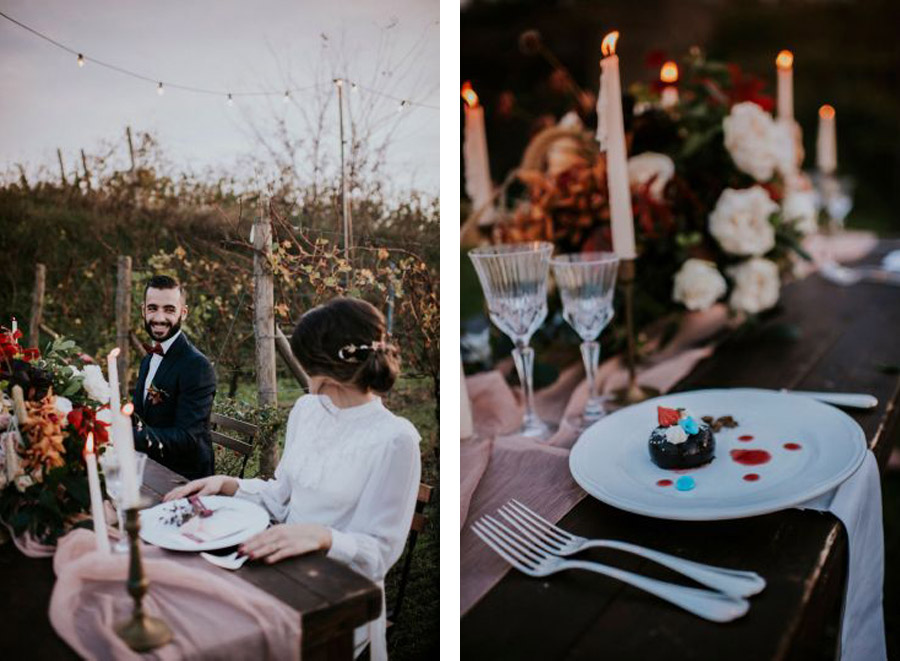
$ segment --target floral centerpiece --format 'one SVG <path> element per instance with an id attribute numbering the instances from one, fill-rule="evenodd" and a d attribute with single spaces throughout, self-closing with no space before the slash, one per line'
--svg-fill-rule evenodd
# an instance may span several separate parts
<path id="1" fill-rule="evenodd" d="M 73 341 L 61 338 L 56 340 L 43 356 L 37 349 L 25 349 L 19 346 L 20 331 L 0 327 L 0 520 L 17 536 L 28 536 L 41 543 L 52 544 L 90 510 L 90 498 L 83 452 L 88 433 L 93 433 L 96 448 L 102 448 L 108 443 L 109 409 L 109 388 L 99 366 L 90 363 Z M 15 400 L 20 388 L 23 397 L 18 404 Z"/>
<path id="2" fill-rule="evenodd" d="M 737 65 L 708 61 L 697 48 L 684 59 L 677 103 L 663 102 L 661 83 L 633 85 L 626 107 L 629 152 L 628 171 L 631 188 L 638 256 L 638 306 L 650 311 L 650 318 L 672 309 L 703 310 L 724 299 L 733 311 L 751 316 L 776 306 L 783 278 L 792 274 L 797 260 L 806 256 L 800 245 L 803 236 L 817 229 L 818 210 L 810 182 L 798 171 L 802 156 L 795 124 L 776 121 L 770 113 L 774 101 L 762 94 L 763 82 L 740 71 Z M 494 229 L 495 241 L 550 240 L 563 252 L 612 249 L 604 157 L 595 147 L 593 134 L 570 115 L 564 121 L 569 148 L 560 148 L 560 126 L 535 136 L 516 175 L 527 193 Z"/>

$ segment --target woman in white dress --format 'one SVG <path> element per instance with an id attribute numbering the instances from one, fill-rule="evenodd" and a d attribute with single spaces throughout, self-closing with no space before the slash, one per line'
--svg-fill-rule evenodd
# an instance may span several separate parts
<path id="1" fill-rule="evenodd" d="M 319 550 L 327 550 L 327 556 L 344 563 L 381 585 L 388 570 L 400 558 L 413 516 L 421 472 L 419 446 L 420 436 L 410 422 L 387 411 L 376 393 L 386 393 L 393 385 L 400 369 L 397 348 L 386 339 L 384 316 L 373 306 L 359 299 L 340 298 L 304 313 L 291 338 L 291 349 L 310 378 L 310 394 L 299 397 L 288 419 L 283 455 L 272 480 L 213 476 L 193 481 L 168 493 L 165 500 L 197 495 L 223 494 L 251 500 L 265 507 L 276 524 L 245 542 L 239 550 L 251 559 L 271 563 L 289 557 Z M 381 618 L 356 630 L 355 642 L 357 654 L 370 642 L 372 659 L 386 659 L 386 620 L 383 606 Z"/>

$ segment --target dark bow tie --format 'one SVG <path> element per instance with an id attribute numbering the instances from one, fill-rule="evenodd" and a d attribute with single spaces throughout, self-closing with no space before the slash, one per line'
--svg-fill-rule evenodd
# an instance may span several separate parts
<path id="1" fill-rule="evenodd" d="M 142 345 L 147 354 L 157 354 L 161 356 L 165 356 L 165 352 L 161 344 L 157 342 L 153 345 L 142 343 Z"/>

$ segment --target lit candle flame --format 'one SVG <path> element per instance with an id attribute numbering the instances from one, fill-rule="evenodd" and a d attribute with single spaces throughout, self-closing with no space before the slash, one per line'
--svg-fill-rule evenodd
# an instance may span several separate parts
<path id="1" fill-rule="evenodd" d="M 603 40 L 601 46 L 601 51 L 604 56 L 610 56 L 615 54 L 616 50 L 616 44 L 619 37 L 619 31 L 613 31 L 606 35 Z"/>
<path id="2" fill-rule="evenodd" d="M 127 416 L 131 416 L 134 410 L 134 404 L 129 402 L 122 406 L 121 411 L 123 415 Z"/>
<path id="3" fill-rule="evenodd" d="M 679 73 L 677 65 L 674 61 L 666 61 L 663 65 L 660 71 L 660 81 L 667 84 L 672 84 L 677 82 L 679 77 Z"/>
<path id="4" fill-rule="evenodd" d="M 111 358 L 116 358 L 118 357 L 120 353 L 120 349 L 119 347 L 115 347 L 109 354 L 110 359 Z"/>
<path id="5" fill-rule="evenodd" d="M 831 119 L 835 117 L 835 110 L 830 104 L 825 104 L 820 107 L 819 112 L 819 116 L 824 119 Z"/>
<path id="6" fill-rule="evenodd" d="M 466 80 L 461 89 L 461 96 L 465 101 L 468 107 L 473 108 L 478 106 L 479 101 L 478 96 L 472 87 L 470 82 Z"/>
<path id="7" fill-rule="evenodd" d="M 85 451 L 84 449 L 85 454 L 94 454 L 94 440 L 93 433 L 89 432 L 86 442 L 85 447 Z"/>
<path id="8" fill-rule="evenodd" d="M 781 50 L 777 56 L 776 63 L 777 68 L 781 70 L 789 70 L 792 68 L 794 57 L 791 51 L 787 50 Z"/>

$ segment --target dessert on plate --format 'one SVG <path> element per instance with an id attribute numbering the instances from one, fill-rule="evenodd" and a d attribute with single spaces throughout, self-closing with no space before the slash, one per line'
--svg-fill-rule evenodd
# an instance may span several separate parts
<path id="1" fill-rule="evenodd" d="M 666 469 L 684 469 L 695 468 L 710 462 L 715 456 L 715 440 L 712 429 L 706 422 L 698 421 L 684 409 L 675 409 L 657 406 L 659 426 L 651 433 L 648 446 L 651 459 L 658 467 Z"/>

